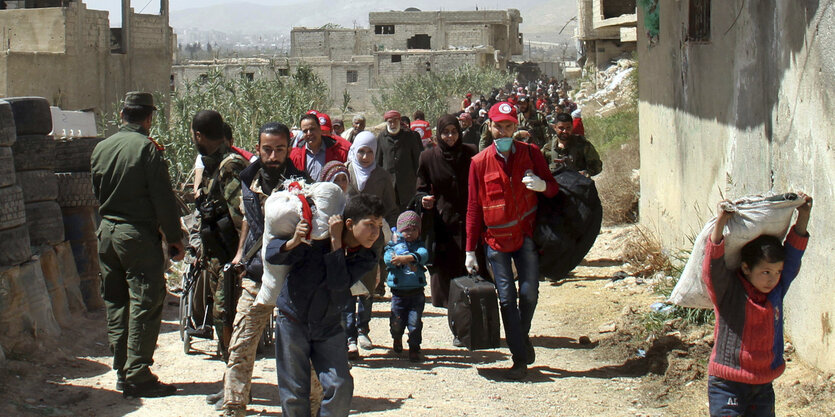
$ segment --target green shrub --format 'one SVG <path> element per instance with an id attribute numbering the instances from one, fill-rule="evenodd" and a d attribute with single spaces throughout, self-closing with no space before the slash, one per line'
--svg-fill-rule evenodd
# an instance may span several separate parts
<path id="1" fill-rule="evenodd" d="M 250 81 L 243 78 L 227 78 L 218 70 L 211 71 L 202 79 L 186 83 L 184 87 L 170 95 L 170 102 L 164 100 L 162 94 L 155 94 L 160 111 L 156 113 L 150 135 L 166 147 L 166 154 L 173 184 L 180 185 L 187 181 L 197 154 L 194 148 L 189 130 L 192 117 L 200 110 L 211 109 L 218 111 L 232 128 L 236 146 L 253 151 L 258 138 L 257 133 L 261 125 L 270 121 L 277 121 L 290 126 L 295 125 L 302 114 L 311 109 L 326 109 L 331 106 L 327 84 L 315 75 L 309 67 L 300 66 L 291 77 L 278 77 Z M 107 126 L 114 127 L 120 124 L 118 113 L 105 118 Z"/>
<path id="2" fill-rule="evenodd" d="M 372 98 L 373 103 L 380 115 L 389 109 L 395 109 L 408 116 L 418 109 L 426 114 L 426 120 L 432 123 L 442 115 L 450 112 L 450 103 L 462 100 L 465 93 L 472 93 L 475 98 L 481 94 L 488 95 L 493 88 L 503 87 L 514 80 L 514 74 L 491 68 L 471 66 L 467 65 L 444 73 L 428 72 L 424 74 L 410 74 L 393 81 L 382 83 L 380 96 Z"/>

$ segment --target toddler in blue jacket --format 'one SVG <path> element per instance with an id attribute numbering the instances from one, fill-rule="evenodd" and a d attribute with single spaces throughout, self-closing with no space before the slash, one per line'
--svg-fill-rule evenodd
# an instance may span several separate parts
<path id="1" fill-rule="evenodd" d="M 398 217 L 396 233 L 392 234 L 392 240 L 387 245 L 384 255 L 384 259 L 388 273 L 387 278 L 387 283 L 392 292 L 390 324 L 390 329 L 393 340 L 393 350 L 398 353 L 403 351 L 402 338 L 406 327 L 408 328 L 409 360 L 413 362 L 422 362 L 420 349 L 422 325 L 422 318 L 425 302 L 424 288 L 426 284 L 425 275 L 426 270 L 424 266 L 428 259 L 428 252 L 419 239 L 421 218 L 415 211 L 405 211 Z"/>

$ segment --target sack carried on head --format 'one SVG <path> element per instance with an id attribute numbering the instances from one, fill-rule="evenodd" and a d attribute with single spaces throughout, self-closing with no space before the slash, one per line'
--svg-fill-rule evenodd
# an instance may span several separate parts
<path id="1" fill-rule="evenodd" d="M 264 208 L 265 220 L 262 249 L 262 257 L 264 269 L 261 288 L 256 299 L 256 304 L 274 305 L 289 272 L 289 266 L 274 264 L 267 261 L 265 254 L 268 243 L 275 238 L 289 240 L 294 235 L 296 227 L 303 219 L 311 226 L 306 241 L 325 239 L 329 237 L 328 221 L 331 216 L 341 214 L 344 209 L 346 199 L 340 187 L 333 183 L 321 182 L 308 185 L 302 181 L 287 180 L 284 185 L 284 191 L 275 192 L 267 198 Z"/>

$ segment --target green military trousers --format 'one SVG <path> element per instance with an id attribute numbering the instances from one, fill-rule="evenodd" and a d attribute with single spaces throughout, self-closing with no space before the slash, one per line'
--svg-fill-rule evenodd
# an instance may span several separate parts
<path id="1" fill-rule="evenodd" d="M 130 383 L 137 384 L 157 379 L 150 370 L 160 328 L 166 288 L 164 276 L 164 260 L 159 232 L 150 226 L 114 222 L 103 219 L 98 231 L 98 254 L 102 279 L 102 294 L 106 308 L 108 336 L 110 348 L 114 356 L 113 368 Z"/>

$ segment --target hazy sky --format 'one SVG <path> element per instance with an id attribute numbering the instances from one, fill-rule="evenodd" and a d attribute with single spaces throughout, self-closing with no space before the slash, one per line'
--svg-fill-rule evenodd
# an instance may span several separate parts
<path id="1" fill-rule="evenodd" d="M 121 0 L 83 0 L 88 9 L 105 10 L 110 11 L 110 18 L 111 26 L 121 26 Z M 215 4 L 234 3 L 240 0 L 169 0 L 169 6 L 171 11 L 202 7 Z M 160 0 L 131 0 L 131 5 L 135 11 L 150 14 L 154 14 L 158 13 L 160 5 Z M 497 6 L 501 4 L 496 0 L 460 0 L 451 4 L 457 9 L 474 8 L 475 5 L 490 6 L 495 2 Z M 268 5 L 287 5 L 306 2 L 303 0 L 242 0 L 248 3 Z M 421 0 L 414 0 L 414 5 L 420 8 Z M 333 0 L 341 2 L 351 0 Z"/>

